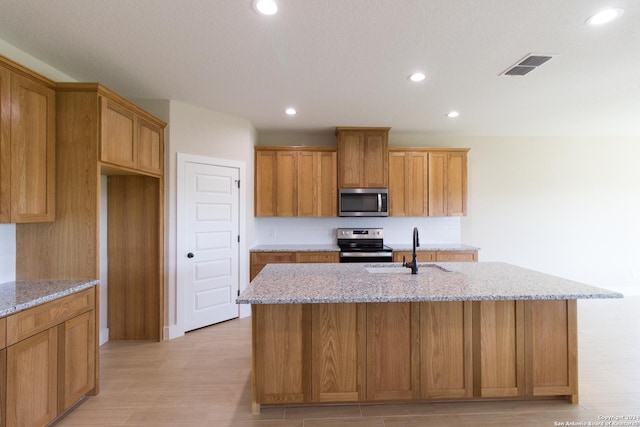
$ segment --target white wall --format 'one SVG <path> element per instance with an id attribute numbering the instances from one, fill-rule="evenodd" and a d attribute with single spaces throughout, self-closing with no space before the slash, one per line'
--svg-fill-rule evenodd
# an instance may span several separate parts
<path id="1" fill-rule="evenodd" d="M 245 179 L 246 193 L 247 221 L 244 227 L 247 235 L 240 237 L 245 239 L 249 248 L 254 242 L 253 195 L 254 180 L 253 169 L 253 149 L 255 142 L 255 131 L 252 125 L 246 120 L 203 109 L 176 101 L 170 101 L 168 141 L 167 148 L 166 190 L 168 211 L 165 217 L 165 221 L 168 227 L 167 241 L 168 255 L 165 262 L 168 273 L 166 299 L 168 304 L 165 318 L 169 328 L 165 332 L 165 338 L 173 338 L 183 333 L 178 324 L 176 301 L 176 294 L 183 289 L 177 289 L 176 246 L 177 242 L 176 229 L 176 211 L 177 153 L 182 153 L 237 161 L 246 163 L 246 175 Z M 245 271 L 240 276 L 245 278 L 245 283 L 241 283 L 241 290 L 248 286 L 248 254 L 241 254 L 240 262 Z M 240 306 L 242 316 L 248 314 L 249 306 Z"/>

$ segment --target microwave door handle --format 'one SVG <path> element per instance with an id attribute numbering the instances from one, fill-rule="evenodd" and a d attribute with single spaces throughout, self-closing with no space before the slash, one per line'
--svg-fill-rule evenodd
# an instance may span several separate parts
<path id="1" fill-rule="evenodd" d="M 381 212 L 382 210 L 382 194 L 378 193 L 377 196 L 377 204 L 378 212 Z"/>

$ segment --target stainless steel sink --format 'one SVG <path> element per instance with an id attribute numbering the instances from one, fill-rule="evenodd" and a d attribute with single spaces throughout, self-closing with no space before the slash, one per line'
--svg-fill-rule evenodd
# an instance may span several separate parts
<path id="1" fill-rule="evenodd" d="M 368 266 L 364 268 L 368 271 L 366 272 L 377 274 L 411 274 L 411 269 L 406 267 L 398 266 L 391 266 L 377 265 L 375 266 Z M 420 269 L 427 268 L 434 268 L 444 272 L 451 272 L 451 270 L 446 269 L 440 266 L 435 264 L 425 263 L 418 263 L 418 274 L 420 274 Z"/>

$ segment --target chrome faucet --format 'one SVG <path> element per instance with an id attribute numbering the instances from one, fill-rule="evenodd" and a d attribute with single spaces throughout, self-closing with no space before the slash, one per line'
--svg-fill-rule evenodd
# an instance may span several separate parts
<path id="1" fill-rule="evenodd" d="M 403 266 L 411 269 L 411 274 L 418 274 L 417 252 L 416 248 L 420 246 L 419 243 L 419 239 L 418 228 L 414 226 L 413 233 L 413 244 L 412 261 L 407 263 L 403 255 Z"/>

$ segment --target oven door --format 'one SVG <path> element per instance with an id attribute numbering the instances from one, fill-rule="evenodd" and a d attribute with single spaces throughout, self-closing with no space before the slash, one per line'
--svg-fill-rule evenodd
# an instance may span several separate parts
<path id="1" fill-rule="evenodd" d="M 392 262 L 393 260 L 392 252 L 384 251 L 376 251 L 372 252 L 360 251 L 351 252 L 345 251 L 340 253 L 340 263 L 371 263 Z"/>

